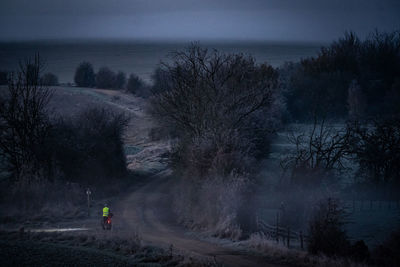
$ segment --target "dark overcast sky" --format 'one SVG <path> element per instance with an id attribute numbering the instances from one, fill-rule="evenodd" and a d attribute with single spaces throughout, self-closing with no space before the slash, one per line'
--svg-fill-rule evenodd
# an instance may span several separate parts
<path id="1" fill-rule="evenodd" d="M 374 29 L 389 31 L 400 29 L 400 0 L 210 0 L 53 0 L 0 0 L 0 40 L 23 39 L 74 38 L 118 38 L 199 40 L 203 39 L 278 40 L 326 41 L 338 38 L 345 30 L 353 30 L 363 37 Z"/>

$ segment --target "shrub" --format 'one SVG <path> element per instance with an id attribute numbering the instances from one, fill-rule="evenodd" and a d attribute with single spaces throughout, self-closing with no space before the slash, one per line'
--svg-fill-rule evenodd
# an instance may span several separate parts
<path id="1" fill-rule="evenodd" d="M 212 229 L 217 237 L 237 239 L 241 238 L 244 232 L 243 228 L 241 215 L 239 213 L 245 202 L 244 194 L 248 188 L 249 178 L 242 175 L 232 174 L 226 177 L 210 175 L 202 181 L 190 181 L 182 179 L 180 185 L 177 189 L 176 196 L 174 200 L 174 205 L 175 211 L 178 215 L 179 222 L 190 228 L 199 229 Z M 194 187 L 192 183 L 196 183 Z"/>
<path id="2" fill-rule="evenodd" d="M 352 153 L 356 156 L 355 160 L 359 165 L 358 177 L 362 177 L 367 181 L 376 185 L 381 183 L 386 184 L 390 184 L 398 186 L 400 182 L 400 117 L 396 116 L 391 118 L 379 119 L 374 119 L 364 127 L 356 123 L 348 125 L 352 137 L 351 148 Z"/>
<path id="3" fill-rule="evenodd" d="M 144 96 L 145 92 L 144 93 L 146 86 L 143 80 L 136 75 L 135 74 L 131 74 L 129 77 L 127 84 L 127 91 L 133 94 L 135 94 L 139 96 Z"/>
<path id="4" fill-rule="evenodd" d="M 59 85 L 58 78 L 55 74 L 51 73 L 45 73 L 40 79 L 40 83 L 45 86 L 55 86 Z"/>
<path id="5" fill-rule="evenodd" d="M 88 62 L 82 62 L 78 67 L 76 70 L 74 78 L 75 84 L 80 87 L 94 87 L 95 85 L 95 75 L 92 64 Z"/>
<path id="6" fill-rule="evenodd" d="M 117 87 L 115 87 L 116 83 L 116 74 L 107 67 L 101 67 L 97 73 L 96 76 L 96 86 L 97 88 L 108 89 L 112 89 Z"/>
<path id="7" fill-rule="evenodd" d="M 126 79 L 126 74 L 123 72 L 119 71 L 116 75 L 115 79 L 115 83 L 114 88 L 119 89 L 121 89 L 125 88 L 127 82 Z"/>
<path id="8" fill-rule="evenodd" d="M 129 119 L 123 114 L 116 114 L 105 109 L 91 108 L 84 111 L 74 119 L 68 120 L 59 120 L 54 126 L 51 139 L 55 160 L 58 167 L 67 180 L 87 184 L 101 184 L 108 181 L 113 178 L 122 177 L 126 172 L 126 167 L 125 156 L 123 147 L 122 135 Z"/>
<path id="9" fill-rule="evenodd" d="M 52 221 L 59 217 L 68 217 L 76 219 L 78 216 L 87 215 L 83 206 L 85 202 L 85 190 L 77 184 L 58 180 L 55 181 L 43 181 L 40 183 L 25 183 L 22 181 L 15 184 L 9 184 L 9 188 L 0 189 L 2 196 L 2 212 L 0 212 L 0 216 L 6 216 L 15 217 L 14 220 L 23 219 L 28 215 L 31 220 Z M 61 205 L 63 208 L 59 209 Z M 25 215 L 25 217 L 20 216 Z"/>
<path id="10" fill-rule="evenodd" d="M 9 72 L 5 71 L 0 71 L 0 85 L 6 85 L 8 84 Z"/>
<path id="11" fill-rule="evenodd" d="M 317 254 L 322 253 L 328 256 L 346 256 L 350 247 L 350 243 L 344 230 L 342 229 L 344 224 L 345 214 L 344 210 L 340 206 L 338 200 L 329 198 L 320 202 L 317 207 L 313 218 L 310 222 L 309 228 L 308 251 L 313 254 Z"/>
<path id="12" fill-rule="evenodd" d="M 397 231 L 392 232 L 390 236 L 383 243 L 377 247 L 376 247 L 372 253 L 373 263 L 377 266 L 389 267 L 390 266 L 400 266 L 400 230 L 395 230 Z"/>

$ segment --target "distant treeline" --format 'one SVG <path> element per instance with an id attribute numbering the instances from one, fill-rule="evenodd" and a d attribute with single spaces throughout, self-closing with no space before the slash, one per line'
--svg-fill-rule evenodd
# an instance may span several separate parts
<path id="1" fill-rule="evenodd" d="M 321 114 L 329 118 L 344 119 L 355 117 L 364 118 L 378 115 L 389 115 L 400 112 L 400 56 L 400 32 L 386 33 L 375 32 L 364 40 L 360 40 L 355 33 L 350 32 L 328 46 L 322 47 L 317 56 L 303 59 L 300 63 L 289 62 L 278 69 L 284 96 L 286 100 L 287 112 L 289 119 L 304 121 L 312 119 L 316 113 Z M 78 67 L 75 74 L 75 85 L 85 87 L 93 87 L 107 89 L 123 89 L 140 96 L 148 97 L 168 87 L 168 75 L 162 67 L 155 70 L 152 76 L 152 85 L 148 85 L 135 74 L 131 74 L 128 79 L 122 71 L 115 72 L 106 67 L 101 68 L 95 73 L 92 64 L 83 61 Z"/>
<path id="2" fill-rule="evenodd" d="M 58 77 L 54 74 L 50 72 L 43 74 L 41 74 L 39 78 L 38 83 L 43 86 L 55 86 L 59 85 Z M 0 85 L 8 85 L 12 78 L 13 73 L 8 71 L 0 71 Z"/>
<path id="3" fill-rule="evenodd" d="M 127 78 L 125 73 L 121 71 L 115 72 L 107 67 L 101 67 L 96 74 L 92 64 L 88 62 L 82 62 L 77 68 L 75 73 L 74 80 L 75 84 L 80 87 L 92 87 L 104 89 L 111 89 L 120 90 L 124 89 L 131 93 L 141 96 L 146 97 L 150 96 L 150 91 L 149 86 L 145 84 L 146 83 L 135 74 L 131 74 L 127 80 Z"/>
<path id="4" fill-rule="evenodd" d="M 314 113 L 320 113 L 332 118 L 345 118 L 349 116 L 368 117 L 378 115 L 389 115 L 400 112 L 400 32 L 386 33 L 376 32 L 363 41 L 358 38 L 355 33 L 345 33 L 344 37 L 326 47 L 322 47 L 317 56 L 304 59 L 298 64 L 289 63 L 280 69 L 281 78 L 286 91 L 287 106 L 290 116 L 296 120 L 306 120 L 312 118 Z"/>
<path id="5" fill-rule="evenodd" d="M 299 64 L 290 62 L 277 69 L 286 102 L 288 119 L 304 121 L 312 119 L 316 113 L 321 114 L 329 118 L 343 119 L 352 118 L 368 118 L 376 115 L 385 116 L 400 113 L 400 60 L 400 32 L 384 33 L 375 32 L 362 41 L 355 33 L 351 32 L 327 46 L 322 47 L 317 56 L 303 59 Z M 161 66 L 154 71 L 152 77 L 152 85 L 146 84 L 141 78 L 134 74 L 127 75 L 121 71 L 116 72 L 107 67 L 101 67 L 96 73 L 91 63 L 83 62 L 77 67 L 74 77 L 75 86 L 107 89 L 124 90 L 142 97 L 148 97 L 166 88 L 168 83 L 168 75 Z M 50 72 L 41 76 L 41 84 L 48 86 L 58 85 L 58 77 Z M 7 84 L 9 74 L 5 71 L 0 71 L 0 84 Z"/>

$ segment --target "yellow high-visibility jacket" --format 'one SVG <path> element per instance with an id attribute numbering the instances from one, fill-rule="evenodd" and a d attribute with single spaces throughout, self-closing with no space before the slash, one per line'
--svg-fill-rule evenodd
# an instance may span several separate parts
<path id="1" fill-rule="evenodd" d="M 109 213 L 109 208 L 108 207 L 104 207 L 103 210 L 103 217 L 108 217 Z"/>

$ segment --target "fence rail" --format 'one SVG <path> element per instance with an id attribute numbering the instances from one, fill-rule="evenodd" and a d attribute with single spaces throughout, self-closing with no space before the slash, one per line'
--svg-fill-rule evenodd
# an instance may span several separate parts
<path id="1" fill-rule="evenodd" d="M 275 240 L 276 240 L 278 244 L 280 239 L 289 249 L 291 240 L 299 240 L 301 249 L 304 249 L 304 243 L 307 238 L 302 232 L 303 231 L 298 232 L 290 230 L 290 228 L 288 228 L 280 227 L 279 225 L 273 226 L 266 223 L 264 221 L 257 218 L 257 226 L 258 230 L 268 237 Z"/>
<path id="2" fill-rule="evenodd" d="M 272 240 L 276 240 L 277 243 L 281 242 L 289 248 L 291 241 L 299 241 L 301 249 L 304 249 L 304 243 L 308 240 L 308 236 L 304 235 L 302 231 L 297 232 L 292 230 L 288 227 L 284 227 L 280 226 L 280 220 L 279 220 L 281 213 L 280 208 L 276 208 L 277 212 L 276 221 L 276 225 L 271 225 L 267 223 L 261 219 L 257 216 L 257 230 Z M 352 200 L 348 199 L 344 201 L 344 208 L 350 215 L 359 212 L 373 212 L 387 210 L 391 210 L 396 213 L 400 208 L 400 200 L 364 200 L 354 199 Z"/>
<path id="3" fill-rule="evenodd" d="M 353 199 L 355 200 L 349 200 L 345 201 L 345 207 L 349 212 L 368 211 L 390 210 L 396 210 L 400 209 L 400 201 L 380 200 L 357 200 Z"/>

